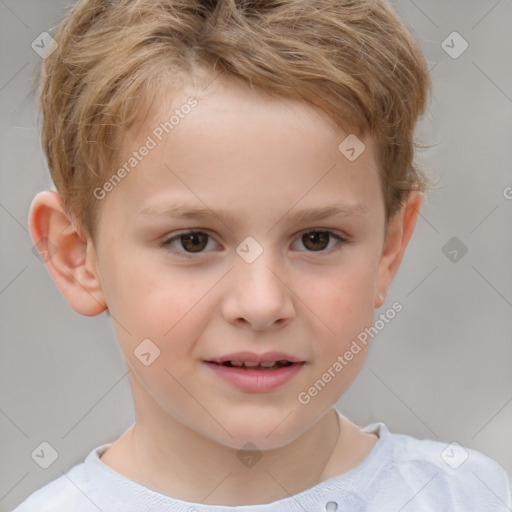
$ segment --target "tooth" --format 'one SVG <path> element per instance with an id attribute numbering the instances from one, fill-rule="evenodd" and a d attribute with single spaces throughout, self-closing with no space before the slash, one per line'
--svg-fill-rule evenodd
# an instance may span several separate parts
<path id="1" fill-rule="evenodd" d="M 243 364 L 248 367 L 255 367 L 259 365 L 259 363 L 257 362 L 244 362 Z"/>
<path id="2" fill-rule="evenodd" d="M 244 363 L 240 361 L 230 361 L 231 365 L 234 366 L 238 367 L 242 367 Z"/>
<path id="3" fill-rule="evenodd" d="M 276 365 L 276 362 L 262 362 L 259 364 L 263 367 L 271 367 Z"/>

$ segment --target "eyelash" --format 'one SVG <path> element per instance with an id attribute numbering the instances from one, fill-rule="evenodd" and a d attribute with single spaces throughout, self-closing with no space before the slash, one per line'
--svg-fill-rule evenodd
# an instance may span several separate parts
<path id="1" fill-rule="evenodd" d="M 196 255 L 201 255 L 206 253 L 200 252 L 195 253 L 179 251 L 169 248 L 172 242 L 180 239 L 180 236 L 200 233 L 205 234 L 211 239 L 214 238 L 204 231 L 198 230 L 185 230 L 161 242 L 160 246 L 165 248 L 170 252 L 184 258 L 192 258 Z M 311 251 L 305 251 L 310 253 L 331 254 L 335 253 L 341 250 L 349 241 L 348 239 L 331 230 L 325 229 L 312 229 L 302 232 L 298 238 L 299 240 L 304 234 L 319 233 L 327 233 L 339 242 L 334 247 L 329 250 Z"/>

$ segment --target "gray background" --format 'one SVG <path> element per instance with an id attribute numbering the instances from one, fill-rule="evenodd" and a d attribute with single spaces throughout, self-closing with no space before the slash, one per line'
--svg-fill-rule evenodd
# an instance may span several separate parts
<path id="1" fill-rule="evenodd" d="M 383 420 L 392 431 L 473 447 L 500 462 L 512 476 L 512 379 L 511 375 L 512 289 L 512 202 L 504 193 L 512 184 L 512 66 L 511 0 L 428 0 L 401 0 L 392 2 L 420 42 L 432 70 L 434 97 L 429 112 L 418 129 L 420 137 L 437 145 L 417 158 L 438 180 L 437 188 L 429 193 L 401 268 L 380 313 L 397 300 L 403 304 L 404 310 L 374 338 L 373 347 L 361 375 L 339 403 L 340 411 L 361 425 Z M 114 440 L 133 423 L 134 412 L 125 368 L 107 315 L 91 318 L 78 315 L 69 307 L 43 264 L 33 253 L 27 223 L 30 202 L 37 192 L 52 186 L 41 150 L 33 97 L 29 92 L 40 57 L 31 49 L 31 43 L 42 31 L 51 31 L 68 2 L 56 0 L 0 0 L 1 38 L 0 108 L 1 152 L 0 224 L 2 234 L 0 288 L 1 370 L 0 423 L 1 434 L 0 510 L 10 510 L 30 493 L 79 462 L 96 446 Z M 48 469 L 39 468 L 30 455 L 43 440 L 49 442 L 60 454 Z M 443 49 L 440 43 L 455 30 L 470 44 L 462 55 L 454 60 Z M 467 253 L 454 263 L 441 250 L 453 236 L 467 247 Z"/>

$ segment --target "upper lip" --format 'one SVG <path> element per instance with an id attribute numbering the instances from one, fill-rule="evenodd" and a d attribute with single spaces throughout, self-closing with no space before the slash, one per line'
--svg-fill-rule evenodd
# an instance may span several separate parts
<path id="1" fill-rule="evenodd" d="M 304 362 L 304 360 L 282 352 L 271 351 L 260 354 L 252 352 L 237 352 L 206 360 L 207 362 L 222 363 L 230 361 L 239 361 L 253 363 L 262 363 L 280 361 L 288 361 L 293 363 L 298 362 Z"/>

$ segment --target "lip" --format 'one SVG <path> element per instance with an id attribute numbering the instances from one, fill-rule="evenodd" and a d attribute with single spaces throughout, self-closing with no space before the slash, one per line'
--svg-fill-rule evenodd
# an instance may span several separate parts
<path id="1" fill-rule="evenodd" d="M 261 393 L 273 391 L 288 382 L 299 372 L 305 363 L 304 361 L 298 362 L 294 362 L 290 365 L 274 369 L 247 369 L 236 367 L 223 366 L 222 364 L 211 361 L 202 361 L 206 366 L 211 369 L 216 376 L 233 386 L 243 391 L 251 393 Z M 287 358 L 253 361 L 242 358 L 242 361 L 255 362 L 268 362 Z"/>
<path id="2" fill-rule="evenodd" d="M 255 363 L 269 362 L 285 360 L 294 363 L 301 363 L 306 361 L 294 356 L 281 352 L 271 351 L 260 354 L 245 351 L 247 352 L 237 352 L 214 358 L 210 358 L 204 362 L 223 363 L 229 361 L 239 361 Z"/>

